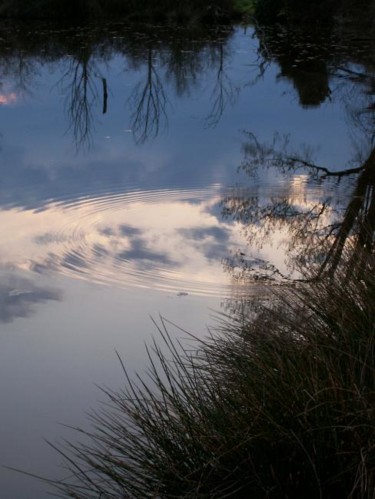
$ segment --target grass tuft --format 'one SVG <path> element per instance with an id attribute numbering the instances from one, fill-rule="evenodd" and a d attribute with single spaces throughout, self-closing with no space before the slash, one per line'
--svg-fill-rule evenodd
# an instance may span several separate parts
<path id="1" fill-rule="evenodd" d="M 221 316 L 217 329 L 207 340 L 196 339 L 194 351 L 172 339 L 171 324 L 162 319 L 157 325 L 160 339 L 149 350 L 149 372 L 132 380 L 119 356 L 126 380 L 123 391 L 104 390 L 109 402 L 101 411 L 91 415 L 92 432 L 80 431 L 85 443 L 71 444 L 63 451 L 71 479 L 53 484 L 62 497 L 85 498 L 245 498 L 324 498 L 337 497 L 375 499 L 375 312 L 373 260 L 370 256 L 364 279 L 349 278 L 344 264 L 332 278 L 285 289 L 266 304 L 253 304 L 253 310 L 233 317 Z"/>

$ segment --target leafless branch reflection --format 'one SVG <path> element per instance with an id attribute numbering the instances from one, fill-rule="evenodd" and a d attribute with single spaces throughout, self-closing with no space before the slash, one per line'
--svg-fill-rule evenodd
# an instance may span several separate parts
<path id="1" fill-rule="evenodd" d="M 83 147 L 90 147 L 92 143 L 92 132 L 94 128 L 95 122 L 93 114 L 95 107 L 101 97 L 102 103 L 102 113 L 106 114 L 108 106 L 108 91 L 106 78 L 102 75 L 97 63 L 97 59 L 89 50 L 85 50 L 75 57 L 69 57 L 68 62 L 68 66 L 58 84 L 64 97 L 64 103 L 69 123 L 68 127 L 68 131 L 72 131 L 77 151 Z"/>
<path id="2" fill-rule="evenodd" d="M 211 111 L 209 115 L 206 119 L 205 124 L 208 127 L 215 127 L 219 122 L 228 104 L 233 106 L 239 93 L 239 87 L 234 85 L 231 79 L 225 69 L 225 47 L 221 43 L 218 48 L 218 52 L 219 56 L 218 61 L 218 67 L 216 75 L 216 80 L 214 88 L 213 88 L 211 97 L 213 103 Z"/>
<path id="3" fill-rule="evenodd" d="M 167 100 L 163 85 L 162 80 L 157 71 L 153 49 L 149 46 L 147 54 L 147 60 L 146 77 L 144 82 L 140 82 L 135 88 L 132 93 L 130 99 L 131 104 L 134 110 L 131 117 L 131 125 L 136 142 L 141 144 L 150 139 L 155 138 L 158 134 L 162 118 L 167 121 L 166 107 Z"/>

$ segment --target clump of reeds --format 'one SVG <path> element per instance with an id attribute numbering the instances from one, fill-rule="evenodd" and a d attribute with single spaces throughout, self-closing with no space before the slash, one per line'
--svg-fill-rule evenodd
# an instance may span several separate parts
<path id="1" fill-rule="evenodd" d="M 150 368 L 147 375 L 134 380 L 127 377 L 125 390 L 117 392 L 106 391 L 110 403 L 102 411 L 92 415 L 93 428 L 91 432 L 82 431 L 86 443 L 71 445 L 63 451 L 72 479 L 54 484 L 63 497 L 86 498 L 225 498 L 337 498 L 375 498 L 375 345 L 374 330 L 375 307 L 373 264 L 361 279 L 348 275 L 347 269 L 339 268 L 335 276 L 284 290 L 271 301 L 257 308 L 250 316 L 225 317 L 216 331 L 206 340 L 197 340 L 193 351 L 172 340 L 167 323 L 162 320 L 159 326 L 161 344 L 155 343 L 149 351 Z"/>

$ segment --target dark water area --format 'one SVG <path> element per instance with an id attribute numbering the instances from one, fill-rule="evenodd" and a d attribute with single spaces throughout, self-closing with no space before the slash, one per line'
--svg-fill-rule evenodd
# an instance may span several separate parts
<path id="1" fill-rule="evenodd" d="M 1 464 L 43 476 L 64 477 L 59 455 L 44 441 L 59 442 L 70 433 L 59 424 L 87 426 L 86 411 L 102 398 L 95 384 L 119 387 L 123 380 L 114 351 L 118 350 L 130 371 L 147 368 L 144 346 L 156 332 L 149 316 L 161 315 L 201 337 L 214 322 L 212 311 L 230 311 L 239 306 L 244 298 L 266 293 L 267 287 L 305 278 L 300 268 L 310 269 L 316 276 L 334 272 L 348 244 L 353 248 L 352 271 L 372 248 L 375 219 L 374 85 L 374 37 L 350 27 L 311 33 L 279 28 L 227 27 L 196 31 L 158 26 L 128 26 L 114 23 L 103 26 L 67 27 L 3 24 L 0 29 L 0 224 L 3 236 L 0 243 L 0 392 L 2 400 L 0 415 Z M 52 496 L 45 484 L 3 468 L 0 472 L 3 498 L 42 499 Z"/>

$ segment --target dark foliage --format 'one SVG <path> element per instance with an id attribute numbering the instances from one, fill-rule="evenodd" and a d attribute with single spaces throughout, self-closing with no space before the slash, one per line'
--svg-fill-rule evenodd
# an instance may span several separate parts
<path id="1" fill-rule="evenodd" d="M 312 0 L 308 1 L 302 0 L 256 0 L 255 9 L 255 16 L 260 23 L 272 24 L 276 22 L 285 23 L 305 23 L 322 25 L 322 23 L 329 24 L 333 22 L 336 17 L 351 17 L 365 19 L 369 12 L 374 6 L 373 0 L 359 0 L 354 2 L 351 0 Z"/>
<path id="2" fill-rule="evenodd" d="M 196 18 L 202 21 L 225 21 L 234 14 L 233 0 L 202 1 L 194 0 L 187 2 L 168 0 L 161 0 L 157 2 L 152 0 L 67 0 L 63 2 L 59 0 L 0 0 L 0 16 L 5 17 L 44 19 L 48 18 L 59 19 L 65 18 L 69 19 L 116 18 L 123 16 L 131 20 L 174 20 L 179 21 Z"/>

